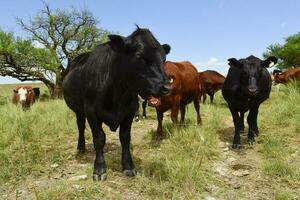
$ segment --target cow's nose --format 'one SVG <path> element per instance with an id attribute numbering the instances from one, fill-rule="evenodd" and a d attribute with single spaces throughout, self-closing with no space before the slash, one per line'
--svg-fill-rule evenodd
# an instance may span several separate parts
<path id="1" fill-rule="evenodd" d="M 166 84 L 164 85 L 163 85 L 161 90 L 163 95 L 166 95 L 170 93 L 172 89 L 172 88 L 171 84 Z"/>
<path id="2" fill-rule="evenodd" d="M 257 88 L 255 87 L 249 87 L 248 90 L 250 94 L 256 94 L 257 92 Z"/>

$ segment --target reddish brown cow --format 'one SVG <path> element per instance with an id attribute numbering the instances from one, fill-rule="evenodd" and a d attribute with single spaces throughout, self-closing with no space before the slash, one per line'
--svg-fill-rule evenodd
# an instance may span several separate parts
<path id="1" fill-rule="evenodd" d="M 32 87 L 30 86 L 19 86 L 13 90 L 14 92 L 12 100 L 13 103 L 17 105 L 19 102 L 22 105 L 23 109 L 28 109 L 35 101 L 35 94 Z"/>
<path id="2" fill-rule="evenodd" d="M 282 83 L 284 84 L 290 81 L 291 80 L 300 80 L 300 67 L 294 67 L 296 68 L 291 68 L 286 71 L 282 72 L 275 73 L 274 76 L 274 82 L 278 84 L 278 83 Z"/>
<path id="3" fill-rule="evenodd" d="M 167 61 L 164 65 L 165 70 L 169 78 L 172 85 L 172 90 L 170 95 L 162 97 L 159 99 L 153 97 L 149 98 L 149 105 L 153 106 L 156 108 L 158 124 L 156 138 L 158 139 L 162 139 L 162 127 L 163 113 L 169 109 L 171 109 L 171 118 L 173 123 L 177 123 L 178 117 L 179 107 L 181 114 L 181 122 L 184 122 L 185 114 L 185 109 L 186 105 L 193 101 L 195 109 L 197 113 L 197 123 L 199 124 L 201 123 L 201 119 L 199 111 L 200 109 L 199 103 L 200 85 L 197 69 L 189 62 L 173 62 Z"/>
<path id="4" fill-rule="evenodd" d="M 202 95 L 203 97 L 203 102 L 204 104 L 206 99 L 206 95 L 207 93 L 210 97 L 211 104 L 212 102 L 213 104 L 214 95 L 218 90 L 222 89 L 223 84 L 225 80 L 225 77 L 219 73 L 215 71 L 211 70 L 205 70 L 207 71 L 199 72 L 199 76 L 201 87 L 201 89 L 200 100 Z"/>

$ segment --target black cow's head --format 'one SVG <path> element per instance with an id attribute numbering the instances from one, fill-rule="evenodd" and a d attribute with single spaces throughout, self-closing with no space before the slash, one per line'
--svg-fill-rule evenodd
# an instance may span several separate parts
<path id="1" fill-rule="evenodd" d="M 277 63 L 277 58 L 273 56 L 270 57 L 265 60 L 262 60 L 252 55 L 244 59 L 242 59 L 238 60 L 234 58 L 232 58 L 228 59 L 230 67 L 236 67 L 240 69 L 240 79 L 241 89 L 250 96 L 255 96 L 259 91 L 258 84 L 262 78 L 265 68 L 270 67 Z"/>
<path id="2" fill-rule="evenodd" d="M 109 44 L 112 48 L 118 55 L 121 59 L 120 69 L 117 70 L 122 74 L 122 78 L 126 78 L 126 83 L 128 83 L 130 88 L 136 91 L 140 95 L 144 98 L 150 95 L 156 96 L 157 97 L 165 95 L 169 93 L 171 89 L 170 83 L 168 78 L 164 70 L 164 63 L 166 59 L 166 55 L 170 52 L 170 46 L 166 44 L 162 45 L 155 39 L 151 32 L 147 29 L 142 29 L 138 27 L 131 35 L 127 37 L 123 37 L 118 35 L 109 35 L 110 40 Z"/>

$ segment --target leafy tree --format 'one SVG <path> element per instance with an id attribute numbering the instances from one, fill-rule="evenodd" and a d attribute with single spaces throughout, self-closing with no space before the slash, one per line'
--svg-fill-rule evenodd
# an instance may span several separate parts
<path id="1" fill-rule="evenodd" d="M 53 10 L 45 3 L 43 9 L 33 18 L 26 23 L 21 19 L 17 17 L 17 23 L 30 35 L 30 39 L 15 38 L 12 33 L 6 33 L 1 30 L 0 37 L 0 75 L 5 76 L 11 76 L 22 81 L 29 80 L 39 80 L 45 83 L 49 90 L 52 98 L 60 97 L 62 94 L 61 88 L 62 82 L 69 70 L 70 61 L 80 54 L 91 50 L 95 45 L 106 41 L 109 32 L 103 29 L 97 27 L 98 22 L 92 14 L 92 13 L 86 10 L 78 10 L 74 8 L 67 10 L 59 9 Z"/>
<path id="2" fill-rule="evenodd" d="M 279 68 L 283 69 L 295 66 L 300 66 L 300 32 L 298 33 L 288 37 L 283 45 L 277 44 L 273 44 L 268 47 L 267 46 L 267 51 L 262 56 L 267 57 L 271 55 L 276 56 L 280 59 L 278 65 Z"/>
<path id="3" fill-rule="evenodd" d="M 54 88 L 55 84 L 54 79 L 54 73 L 52 73 L 52 67 L 56 64 L 50 53 L 48 49 L 40 48 L 35 48 L 32 44 L 31 40 L 24 40 L 20 38 L 15 39 L 12 33 L 7 33 L 0 30 L 0 76 L 9 76 L 17 78 L 22 81 L 33 80 L 37 80 L 41 81 L 45 83 L 49 89 Z"/>

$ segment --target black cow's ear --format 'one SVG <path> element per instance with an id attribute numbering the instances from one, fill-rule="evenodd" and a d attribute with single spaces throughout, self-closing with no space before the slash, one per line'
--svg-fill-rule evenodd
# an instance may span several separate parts
<path id="1" fill-rule="evenodd" d="M 166 55 L 169 54 L 169 53 L 171 49 L 170 45 L 166 44 L 163 44 L 162 46 L 164 50 Z"/>
<path id="2" fill-rule="evenodd" d="M 262 66 L 265 67 L 271 67 L 275 65 L 277 63 L 278 59 L 276 57 L 272 56 L 270 56 L 270 57 L 263 61 Z"/>
<path id="3" fill-rule="evenodd" d="M 13 91 L 14 93 L 18 93 L 18 91 L 14 89 Z"/>
<path id="4" fill-rule="evenodd" d="M 123 50 L 125 45 L 124 37 L 123 37 L 119 35 L 108 35 L 109 40 L 110 38 L 110 43 L 109 43 L 113 50 L 117 52 L 119 52 Z"/>
<path id="5" fill-rule="evenodd" d="M 234 66 L 239 67 L 241 66 L 241 63 L 235 58 L 230 58 L 229 60 L 228 58 L 229 64 L 230 66 Z"/>

